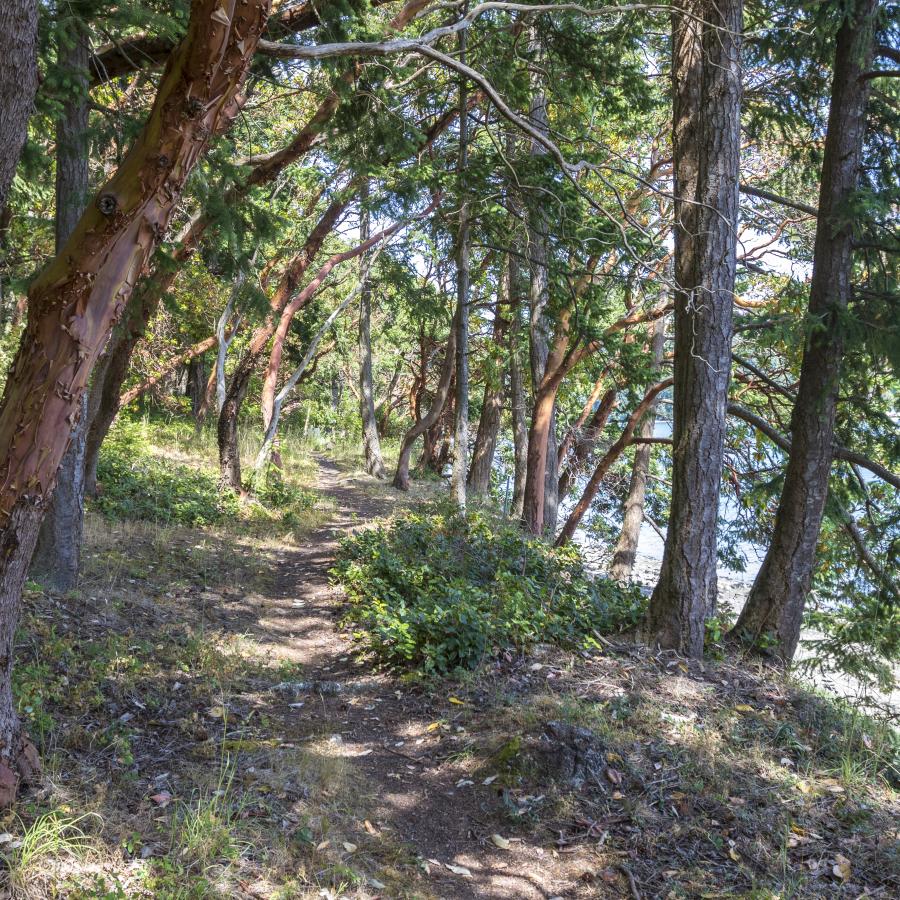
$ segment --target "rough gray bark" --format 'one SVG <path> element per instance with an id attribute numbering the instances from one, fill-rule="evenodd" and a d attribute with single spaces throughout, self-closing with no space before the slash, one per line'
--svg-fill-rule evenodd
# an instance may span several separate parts
<path id="1" fill-rule="evenodd" d="M 70 94 L 64 99 L 61 114 L 56 126 L 56 183 L 55 246 L 58 253 L 75 228 L 86 204 L 88 192 L 88 129 L 89 107 L 88 84 L 89 38 L 84 24 L 74 16 L 59 26 L 57 64 L 70 86 Z M 34 577 L 46 588 L 63 595 L 77 585 L 83 531 L 85 458 L 88 396 L 87 391 L 81 399 L 77 423 L 72 432 L 70 443 L 59 468 L 56 486 L 41 525 L 31 567 Z"/>
<path id="2" fill-rule="evenodd" d="M 37 0 L 5 0 L 0 5 L 0 103 L 0 210 L 6 207 L 9 191 L 26 137 L 28 121 L 32 110 L 37 86 L 37 32 L 38 10 Z"/>
<path id="3" fill-rule="evenodd" d="M 724 448 L 727 395 L 730 374 L 736 237 L 738 222 L 741 86 L 740 52 L 742 25 L 742 0 L 679 0 L 673 14 L 673 144 L 675 193 L 675 344 L 672 489 L 671 508 L 660 576 L 650 601 L 646 627 L 649 640 L 692 657 L 702 655 L 705 618 L 715 610 L 717 591 L 716 528 Z"/>
<path id="4" fill-rule="evenodd" d="M 469 211 L 465 180 L 468 161 L 468 104 L 466 80 L 461 76 L 459 87 L 459 146 L 457 166 L 457 178 L 460 190 L 460 208 L 457 241 L 457 303 L 459 311 L 457 325 L 455 388 L 456 392 L 452 472 L 450 489 L 451 495 L 458 506 L 464 508 L 466 503 L 469 431 L 469 304 L 470 281 L 469 260 Z M 465 65 L 467 33 L 464 29 L 459 35 L 459 59 Z"/>
<path id="5" fill-rule="evenodd" d="M 111 179 L 103 186 L 96 202 L 88 206 L 63 249 L 31 284 L 28 296 L 28 320 L 6 382 L 0 407 L 0 803 L 12 801 L 21 780 L 32 778 L 31 754 L 13 703 L 11 685 L 13 643 L 24 582 L 37 538 L 37 531 L 69 441 L 72 424 L 92 370 L 113 325 L 120 316 L 136 280 L 169 223 L 190 172 L 206 150 L 211 138 L 228 128 L 241 107 L 240 90 L 269 10 L 268 0 L 195 0 L 187 36 L 169 60 L 146 124 Z"/>
<path id="6" fill-rule="evenodd" d="M 510 412 L 514 449 L 514 480 L 510 514 L 515 519 L 521 519 L 524 511 L 524 501 L 527 472 L 528 434 L 525 391 L 521 344 L 520 275 L 518 261 L 511 253 L 509 257 L 509 277 L 512 302 L 509 347 Z"/>
<path id="7" fill-rule="evenodd" d="M 360 294 L 360 313 L 358 339 L 360 366 L 359 370 L 360 406 L 365 465 L 367 473 L 379 479 L 386 478 L 386 469 L 381 452 L 378 425 L 375 408 L 371 335 L 371 304 L 372 294 L 368 253 L 361 256 L 360 269 L 360 279 L 362 287 Z M 369 213 L 365 211 L 361 222 L 360 239 L 365 242 L 368 238 L 370 230 Z"/>
<path id="8" fill-rule="evenodd" d="M 841 318 L 851 295 L 853 222 L 846 214 L 847 204 L 859 180 L 870 80 L 859 77 L 872 68 L 877 0 L 859 0 L 849 7 L 837 37 L 830 112 L 824 150 L 808 317 L 810 325 L 792 417 L 790 453 L 770 547 L 733 632 L 740 638 L 768 650 L 785 663 L 790 663 L 798 644 L 806 598 L 810 587 L 833 455 L 833 435 L 843 347 Z"/>
<path id="9" fill-rule="evenodd" d="M 611 576 L 618 580 L 627 580 L 631 575 L 637 551 L 640 530 L 643 519 L 652 443 L 643 443 L 638 445 L 635 451 L 628 492 L 625 500 L 622 529 L 614 550 L 610 571 Z M 658 370 L 662 361 L 665 339 L 665 320 L 659 319 L 653 324 L 651 347 L 654 371 Z M 649 409 L 638 430 L 638 437 L 648 438 L 653 435 L 656 419 L 654 403 Z"/>

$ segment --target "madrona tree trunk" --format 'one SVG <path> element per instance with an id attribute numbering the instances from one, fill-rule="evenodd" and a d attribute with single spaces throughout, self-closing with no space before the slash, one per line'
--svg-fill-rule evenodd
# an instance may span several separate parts
<path id="1" fill-rule="evenodd" d="M 38 0 L 5 0 L 0 5 L 0 95 L 0 211 L 6 207 L 9 190 L 26 136 L 28 122 L 32 109 L 38 81 L 37 61 Z"/>
<path id="2" fill-rule="evenodd" d="M 37 538 L 39 525 L 93 367 L 110 330 L 122 312 L 135 283 L 170 220 L 188 176 L 212 137 L 229 126 L 240 108 L 239 92 L 269 11 L 269 0 L 198 0 L 193 5 L 187 36 L 168 60 L 148 121 L 116 172 L 87 209 L 63 249 L 33 282 L 28 295 L 28 320 L 0 402 L 0 803 L 13 801 L 20 781 L 34 777 L 37 759 L 34 749 L 22 732 L 12 694 L 13 645 L 23 585 Z"/>
<path id="3" fill-rule="evenodd" d="M 740 141 L 742 0 L 678 0 L 673 15 L 673 135 L 675 222 L 674 247 L 675 319 L 672 498 L 660 577 L 650 601 L 646 627 L 648 640 L 690 656 L 702 655 L 705 618 L 715 610 L 717 591 L 716 529 L 724 448 L 727 397 L 731 362 L 732 321 L 738 218 Z"/>
<path id="4" fill-rule="evenodd" d="M 368 255 L 364 254 L 361 258 L 360 267 L 360 316 L 358 330 L 360 411 L 362 431 L 365 469 L 367 473 L 379 479 L 385 478 L 386 471 L 381 451 L 378 424 L 375 407 L 371 334 L 372 287 L 370 277 L 370 265 Z M 360 236 L 363 241 L 368 240 L 370 229 L 370 218 L 368 210 L 364 210 L 361 223 Z M 364 190 L 363 197 L 368 196 L 368 190 Z"/>
<path id="5" fill-rule="evenodd" d="M 610 571 L 612 577 L 622 582 L 631 576 L 636 556 L 640 531 L 643 520 L 652 446 L 650 443 L 640 443 L 635 450 L 629 487 L 624 503 L 622 528 L 614 550 Z M 665 341 L 665 320 L 659 319 L 652 326 L 651 348 L 653 369 L 658 370 L 662 361 Z M 638 429 L 638 436 L 644 438 L 652 437 L 656 420 L 656 403 L 652 403 Z"/>
<path id="6" fill-rule="evenodd" d="M 409 490 L 409 467 L 413 447 L 417 439 L 437 423 L 446 404 L 455 370 L 458 327 L 459 306 L 457 306 L 451 325 L 435 395 L 431 406 L 427 413 L 408 430 L 401 445 L 396 471 L 392 483 L 395 488 L 404 491 Z"/>
<path id="7" fill-rule="evenodd" d="M 511 254 L 509 260 L 509 274 L 512 302 L 509 347 L 510 413 L 513 441 L 514 458 L 513 491 L 509 515 L 515 519 L 521 519 L 524 511 L 524 501 L 527 472 L 528 433 L 526 409 L 526 396 L 522 358 L 521 337 L 520 282 L 518 261 Z"/>
<path id="8" fill-rule="evenodd" d="M 57 45 L 57 65 L 70 94 L 63 99 L 61 114 L 56 125 L 56 190 L 55 247 L 58 254 L 74 230 L 87 202 L 88 184 L 88 134 L 89 98 L 88 94 L 90 46 L 86 27 L 76 12 L 70 17 L 61 17 L 58 23 Z M 87 391 L 81 400 L 77 421 L 57 475 L 56 487 L 47 506 L 31 565 L 34 576 L 46 588 L 62 594 L 74 588 L 78 579 L 83 529 L 84 479 L 84 460 L 87 425 Z"/>
<path id="9" fill-rule="evenodd" d="M 574 440 L 574 446 L 565 469 L 560 475 L 558 483 L 558 496 L 564 500 L 568 495 L 576 478 L 593 452 L 612 412 L 616 405 L 618 393 L 616 387 L 610 387 L 604 392 L 592 414 Z"/>
<path id="10" fill-rule="evenodd" d="M 816 545 L 822 521 L 833 454 L 833 435 L 843 349 L 842 316 L 851 295 L 853 216 L 848 214 L 849 202 L 858 185 L 866 120 L 866 111 L 871 81 L 861 76 L 872 67 L 877 0 L 858 0 L 848 5 L 837 38 L 830 111 L 824 149 L 808 319 L 810 328 L 802 361 L 799 384 L 791 422 L 791 448 L 771 543 L 734 630 L 736 636 L 776 655 L 783 663 L 791 662 L 799 640 L 804 607 L 814 569 Z"/>

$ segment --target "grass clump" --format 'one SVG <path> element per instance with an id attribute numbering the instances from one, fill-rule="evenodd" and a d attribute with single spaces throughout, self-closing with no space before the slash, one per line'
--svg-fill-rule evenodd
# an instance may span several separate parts
<path id="1" fill-rule="evenodd" d="M 524 534 L 516 524 L 484 510 L 461 512 L 448 502 L 438 502 L 398 518 L 392 523 L 344 540 L 333 575 L 346 589 L 351 605 L 345 619 L 362 645 L 389 666 L 416 668 L 425 673 L 446 673 L 458 668 L 473 668 L 496 651 L 508 648 L 522 649 L 541 641 L 572 648 L 596 647 L 598 634 L 633 627 L 644 612 L 644 599 L 638 590 L 605 579 L 588 577 L 576 547 L 556 548 Z"/>

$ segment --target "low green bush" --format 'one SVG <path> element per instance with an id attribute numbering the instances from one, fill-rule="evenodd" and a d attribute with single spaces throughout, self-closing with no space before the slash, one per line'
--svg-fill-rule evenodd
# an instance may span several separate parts
<path id="1" fill-rule="evenodd" d="M 239 516 L 240 502 L 233 493 L 219 491 L 216 473 L 166 460 L 149 452 L 139 423 L 125 421 L 116 425 L 104 442 L 98 464 L 98 480 L 100 487 L 94 508 L 113 518 L 130 518 L 191 527 L 217 524 Z"/>
<path id="2" fill-rule="evenodd" d="M 480 509 L 462 514 L 448 503 L 437 503 L 401 517 L 387 525 L 344 539 L 332 576 L 345 588 L 351 604 L 344 620 L 362 646 L 389 666 L 414 667 L 426 673 L 445 673 L 457 668 L 473 668 L 493 653 L 506 648 L 524 649 L 540 641 L 575 648 L 597 646 L 597 635 L 633 627 L 644 613 L 645 601 L 639 590 L 587 575 L 576 547 L 557 549 L 524 534 L 516 524 Z"/>
<path id="3" fill-rule="evenodd" d="M 269 478 L 254 488 L 254 503 L 243 504 L 233 492 L 220 489 L 217 471 L 211 466 L 178 463 L 153 450 L 153 438 L 168 437 L 164 429 L 143 422 L 125 419 L 117 423 L 104 442 L 98 465 L 99 492 L 93 507 L 113 519 L 135 519 L 188 527 L 220 525 L 232 522 L 265 523 L 275 521 L 288 528 L 302 527 L 318 500 L 316 493 L 280 478 Z"/>

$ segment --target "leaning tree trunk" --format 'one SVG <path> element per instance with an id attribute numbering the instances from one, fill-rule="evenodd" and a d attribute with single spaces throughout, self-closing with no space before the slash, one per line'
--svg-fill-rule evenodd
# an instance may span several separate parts
<path id="1" fill-rule="evenodd" d="M 395 488 L 406 492 L 409 488 L 409 466 L 413 447 L 417 439 L 436 424 L 446 404 L 455 370 L 459 308 L 458 304 L 450 327 L 450 331 L 445 349 L 445 355 L 432 405 L 426 414 L 408 430 L 402 442 L 393 482 Z"/>
<path id="2" fill-rule="evenodd" d="M 558 496 L 563 499 L 567 497 L 574 481 L 593 452 L 612 412 L 616 405 L 618 393 L 616 387 L 610 387 L 602 396 L 596 408 L 580 434 L 575 437 L 575 444 L 566 468 L 560 475 L 558 483 Z"/>
<path id="3" fill-rule="evenodd" d="M 853 221 L 847 206 L 859 182 L 870 80 L 862 76 L 872 65 L 877 0 L 858 0 L 848 10 L 837 37 L 830 112 L 824 150 L 808 320 L 811 326 L 806 344 L 791 424 L 791 448 L 770 546 L 733 633 L 758 647 L 765 637 L 767 650 L 789 664 L 798 645 L 804 608 L 813 573 L 816 548 L 827 494 L 843 345 L 842 318 L 851 294 Z"/>
<path id="4" fill-rule="evenodd" d="M 121 314 L 137 278 L 168 225 L 187 178 L 213 136 L 229 126 L 240 108 L 239 92 L 268 14 L 269 0 L 199 0 L 193 4 L 188 35 L 168 60 L 148 121 L 118 169 L 86 211 L 63 249 L 30 286 L 27 322 L 0 403 L 0 701 L 0 802 L 12 802 L 20 781 L 34 776 L 36 756 L 19 723 L 12 694 L 13 645 L 22 590 L 44 510 L 91 372 L 111 328 Z"/>
<path id="5" fill-rule="evenodd" d="M 65 99 L 56 128 L 56 196 L 55 247 L 58 254 L 75 229 L 86 204 L 88 189 L 88 136 L 89 98 L 88 91 L 90 46 L 85 24 L 75 16 L 59 26 L 57 60 L 60 72 L 65 74 L 70 95 Z M 57 474 L 56 487 L 47 506 L 30 569 L 44 587 L 61 594 L 74 589 L 78 579 L 83 528 L 84 482 L 84 460 L 87 425 L 87 391 L 82 398 L 68 449 L 64 455 Z"/>
<path id="6" fill-rule="evenodd" d="M 37 59 L 38 0 L 5 0 L 0 6 L 0 124 L 0 211 L 6 207 L 9 191 L 26 137 L 28 121 L 31 113 L 38 82 Z"/>
<path id="7" fill-rule="evenodd" d="M 625 500 L 622 529 L 614 550 L 610 571 L 612 577 L 622 582 L 631 576 L 637 552 L 640 530 L 644 516 L 645 501 L 652 448 L 651 443 L 640 443 L 635 450 L 628 492 Z M 662 361 L 665 341 L 665 320 L 659 319 L 654 323 L 652 330 L 651 351 L 654 371 L 659 369 Z M 655 403 L 650 406 L 638 432 L 639 437 L 652 438 L 656 420 Z"/>
<path id="8" fill-rule="evenodd" d="M 660 645 L 694 657 L 702 655 L 705 619 L 715 610 L 717 591 L 716 530 L 725 435 L 725 416 L 731 361 L 732 322 L 738 217 L 740 144 L 742 0 L 679 0 L 673 19 L 673 70 L 674 91 L 673 136 L 675 215 L 675 342 L 672 491 L 670 515 L 659 581 L 651 597 L 647 621 L 647 638 Z"/>
<path id="9" fill-rule="evenodd" d="M 379 479 L 386 478 L 386 470 L 381 452 L 378 425 L 375 408 L 371 330 L 372 290 L 370 276 L 370 265 L 368 254 L 361 256 L 360 271 L 360 280 L 362 287 L 360 294 L 360 316 L 358 330 L 360 411 L 363 441 L 365 470 L 370 475 Z M 361 223 L 360 236 L 363 241 L 368 239 L 370 231 L 370 216 L 368 210 L 364 210 Z M 364 198 L 369 195 L 366 188 L 363 193 Z"/>

